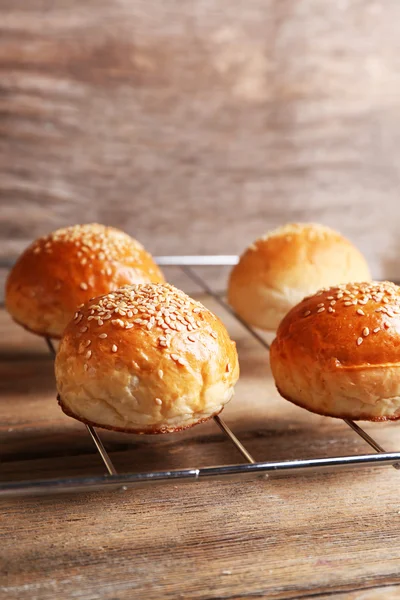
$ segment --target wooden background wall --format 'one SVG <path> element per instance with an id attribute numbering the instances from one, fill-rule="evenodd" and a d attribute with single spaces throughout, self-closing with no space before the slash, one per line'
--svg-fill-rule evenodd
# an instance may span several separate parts
<path id="1" fill-rule="evenodd" d="M 0 0 L 0 128 L 1 260 L 11 259 L 35 236 L 62 225 L 95 220 L 120 226 L 139 238 L 155 253 L 240 252 L 245 244 L 269 228 L 289 220 L 315 220 L 337 227 L 353 239 L 367 254 L 376 276 L 400 277 L 398 230 L 400 226 L 400 1 L 394 0 L 59 0 Z"/>

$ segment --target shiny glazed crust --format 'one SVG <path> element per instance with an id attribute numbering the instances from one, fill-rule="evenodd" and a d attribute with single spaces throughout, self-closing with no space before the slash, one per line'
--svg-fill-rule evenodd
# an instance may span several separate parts
<path id="1" fill-rule="evenodd" d="M 232 270 L 228 288 L 228 301 L 237 313 L 248 322 L 257 327 L 267 330 L 275 330 L 286 313 L 307 295 L 312 294 L 322 287 L 355 281 L 370 281 L 370 274 L 367 263 L 359 251 L 347 240 L 334 230 L 315 224 L 290 224 L 275 230 L 253 243 L 242 255 L 239 262 Z"/>
<path id="2" fill-rule="evenodd" d="M 66 325 L 72 317 L 77 306 L 94 296 L 100 295 L 127 284 L 154 282 L 164 282 L 164 277 L 151 257 L 138 242 L 126 234 L 114 228 L 96 224 L 89 224 L 70 227 L 58 230 L 35 241 L 20 257 L 9 274 L 6 286 L 6 306 L 13 319 L 27 329 L 39 335 L 60 338 Z"/>
<path id="3" fill-rule="evenodd" d="M 400 288 L 393 283 L 372 283 L 349 284 L 332 288 L 305 299 L 291 310 L 282 321 L 272 344 L 270 357 L 272 370 L 278 390 L 283 397 L 300 406 L 319 414 L 333 417 L 375 421 L 396 420 L 400 418 Z"/>
<path id="4" fill-rule="evenodd" d="M 220 320 L 202 305 L 168 284 L 149 284 L 124 287 L 112 293 L 92 300 L 78 310 L 64 332 L 57 355 L 55 366 L 59 403 L 65 413 L 86 423 L 113 430 L 134 433 L 164 433 L 182 430 L 204 421 L 219 413 L 232 396 L 239 372 L 236 347 Z"/>

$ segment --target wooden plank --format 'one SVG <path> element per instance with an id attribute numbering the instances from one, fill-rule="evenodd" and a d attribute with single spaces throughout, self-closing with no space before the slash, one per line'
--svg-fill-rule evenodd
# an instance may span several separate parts
<path id="1" fill-rule="evenodd" d="M 1 255 L 14 257 L 36 236 L 66 224 L 96 220 L 121 227 L 139 238 L 154 253 L 235 253 L 267 229 L 289 220 L 316 220 L 338 228 L 354 240 L 366 254 L 376 277 L 399 278 L 398 266 L 400 91 L 400 40 L 396 26 L 400 18 L 400 3 L 396 0 L 325 2 L 318 0 L 244 0 L 104 1 L 3 0 L 0 7 L 0 54 L 1 84 L 0 125 Z"/>
<path id="2" fill-rule="evenodd" d="M 397 491 L 399 474 L 391 467 L 250 482 L 208 482 L 158 486 L 146 489 L 37 498 L 31 497 L 1 501 L 0 540 L 0 598 L 107 600 L 138 598 L 188 598 L 199 599 L 268 597 L 274 599 L 335 597 L 360 599 L 395 598 L 400 584 L 400 508 Z M 43 341 L 18 328 L 2 310 L 0 314 L 0 416 L 1 454 L 0 475 L 2 481 L 70 474 L 100 473 L 104 470 L 83 427 L 63 415 L 56 405 L 52 366 Z M 223 413 L 225 419 L 257 459 L 277 459 L 336 455 L 365 452 L 368 448 L 342 422 L 312 415 L 280 399 L 274 389 L 265 350 L 210 300 L 209 306 L 221 315 L 238 343 L 242 373 L 236 396 Z M 241 459 L 212 422 L 182 434 L 151 437 L 100 432 L 120 472 L 237 462 Z M 387 449 L 398 449 L 398 427 L 394 424 L 365 426 Z"/>

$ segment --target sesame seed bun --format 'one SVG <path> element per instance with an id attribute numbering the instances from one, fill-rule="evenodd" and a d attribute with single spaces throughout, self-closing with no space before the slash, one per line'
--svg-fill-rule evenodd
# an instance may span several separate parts
<path id="1" fill-rule="evenodd" d="M 239 263 L 232 269 L 228 289 L 228 301 L 237 313 L 250 324 L 265 330 L 275 330 L 286 313 L 306 296 L 324 287 L 355 281 L 369 281 L 371 277 L 366 261 L 359 251 L 345 238 L 332 229 L 317 224 L 290 224 L 273 231 L 251 244 L 241 257 Z"/>
<path id="2" fill-rule="evenodd" d="M 220 412 L 225 404 L 231 399 L 239 371 L 236 347 L 220 320 L 202 305 L 167 283 L 127 286 L 109 294 L 94 299 L 80 308 L 65 330 L 57 355 L 55 366 L 59 403 L 65 413 L 83 422 L 107 429 L 135 433 L 164 433 L 182 430 L 207 420 Z"/>
<path id="3" fill-rule="evenodd" d="M 343 285 L 319 292 L 315 295 L 305 299 L 288 313 L 281 323 L 271 349 L 271 367 L 278 390 L 283 397 L 302 407 L 316 413 L 333 417 L 375 421 L 396 420 L 400 418 L 400 288 L 391 282 L 350 284 Z"/>
<path id="4" fill-rule="evenodd" d="M 141 244 L 118 229 L 97 224 L 85 224 L 60 229 L 35 241 L 19 258 L 10 273 L 6 285 L 6 306 L 13 319 L 29 330 L 39 335 L 59 338 L 65 327 L 72 317 L 78 305 L 97 295 L 103 294 L 126 284 L 154 282 L 164 282 L 163 276 L 150 254 L 145 251 Z"/>

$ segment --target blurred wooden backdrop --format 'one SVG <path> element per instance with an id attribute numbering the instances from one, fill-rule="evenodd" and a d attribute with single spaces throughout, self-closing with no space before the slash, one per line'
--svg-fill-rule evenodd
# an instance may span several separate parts
<path id="1" fill-rule="evenodd" d="M 1 260 L 12 259 L 34 237 L 62 225 L 96 220 L 119 226 L 138 237 L 153 253 L 234 253 L 266 229 L 289 220 L 315 220 L 339 228 L 360 246 L 371 262 L 376 277 L 400 277 L 398 230 L 400 226 L 400 35 L 400 1 L 394 0 L 73 0 L 0 0 L 0 128 Z"/>

